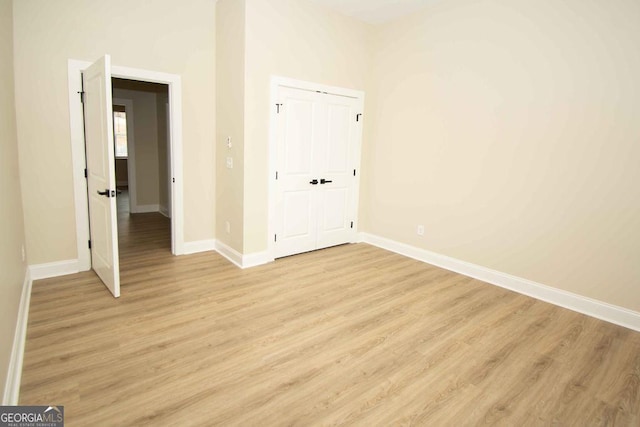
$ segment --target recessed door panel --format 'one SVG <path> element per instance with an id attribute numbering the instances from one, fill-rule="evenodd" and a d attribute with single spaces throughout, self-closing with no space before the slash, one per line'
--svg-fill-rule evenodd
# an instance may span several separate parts
<path id="1" fill-rule="evenodd" d="M 283 170 L 283 174 L 290 175 L 310 174 L 311 172 L 313 157 L 313 151 L 314 129 L 313 123 L 314 117 L 314 104 L 311 100 L 293 99 L 288 100 L 285 117 L 284 156 L 285 160 Z"/>
<path id="2" fill-rule="evenodd" d="M 326 233 L 345 230 L 348 218 L 348 188 L 339 188 L 337 189 L 324 190 L 323 195 L 322 203 L 323 207 L 322 212 L 323 213 L 321 222 L 322 232 Z"/>
<path id="3" fill-rule="evenodd" d="M 347 170 L 350 159 L 350 155 L 349 151 L 351 147 L 350 140 L 350 123 L 353 119 L 352 111 L 349 105 L 331 103 L 328 106 L 328 112 L 327 133 L 328 131 L 326 158 L 327 158 L 326 173 L 343 173 Z"/>
<path id="4" fill-rule="evenodd" d="M 284 212 L 282 237 L 285 239 L 299 238 L 300 237 L 305 238 L 313 234 L 312 220 L 312 196 L 311 191 L 289 191 L 284 194 L 283 198 Z"/>

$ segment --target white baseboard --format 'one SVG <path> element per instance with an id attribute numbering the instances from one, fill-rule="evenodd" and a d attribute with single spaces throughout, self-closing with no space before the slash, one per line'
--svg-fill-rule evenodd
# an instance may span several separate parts
<path id="1" fill-rule="evenodd" d="M 634 330 L 640 331 L 640 313 L 624 308 L 518 277 L 419 248 L 367 233 L 360 233 L 360 241 L 436 266 L 501 287 L 571 310 Z"/>
<path id="2" fill-rule="evenodd" d="M 213 238 L 209 240 L 206 240 L 190 242 L 185 242 L 183 249 L 183 254 L 186 255 L 216 250 L 216 242 Z"/>
<path id="3" fill-rule="evenodd" d="M 9 405 L 13 406 L 18 405 L 25 346 L 27 329 L 30 300 L 32 285 L 32 279 L 28 267 L 25 273 L 19 308 L 10 361 L 6 379 L 2 403 L 5 406 Z"/>
<path id="4" fill-rule="evenodd" d="M 131 209 L 131 213 L 146 213 L 159 212 L 160 208 L 158 204 L 152 204 L 150 205 L 140 205 L 132 206 Z"/>
<path id="5" fill-rule="evenodd" d="M 28 266 L 31 280 L 36 280 L 48 278 L 77 273 L 81 271 L 78 259 L 71 260 L 67 260 L 42 264 Z"/>
<path id="6" fill-rule="evenodd" d="M 238 267 L 244 269 L 259 266 L 274 261 L 273 257 L 270 257 L 268 252 L 261 252 L 250 254 L 242 254 L 221 241 L 216 241 L 216 251 L 221 255 Z"/>
<path id="7" fill-rule="evenodd" d="M 242 268 L 249 268 L 258 266 L 266 264 L 274 261 L 274 258 L 266 251 L 248 254 L 242 256 Z"/>
<path id="8" fill-rule="evenodd" d="M 160 206 L 159 208 L 159 212 L 164 216 L 168 218 L 171 218 L 168 208 L 165 206 Z"/>
<path id="9" fill-rule="evenodd" d="M 224 243 L 219 240 L 215 242 L 215 249 L 218 253 L 237 266 L 237 267 L 242 268 L 243 260 L 243 255 Z"/>

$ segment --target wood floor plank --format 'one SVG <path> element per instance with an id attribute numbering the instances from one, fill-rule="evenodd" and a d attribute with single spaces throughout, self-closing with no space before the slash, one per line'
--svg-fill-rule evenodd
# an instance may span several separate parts
<path id="1" fill-rule="evenodd" d="M 640 334 L 364 244 L 348 245 L 286 258 L 267 265 L 242 271 L 214 252 L 177 257 L 170 255 L 170 220 L 158 214 L 131 215 L 121 206 L 119 226 L 122 296 L 114 300 L 92 272 L 38 281 L 33 285 L 20 399 L 21 404 L 63 404 L 68 426 L 101 425 L 266 425 L 381 425 L 580 425 L 639 426 L 640 417 Z"/>

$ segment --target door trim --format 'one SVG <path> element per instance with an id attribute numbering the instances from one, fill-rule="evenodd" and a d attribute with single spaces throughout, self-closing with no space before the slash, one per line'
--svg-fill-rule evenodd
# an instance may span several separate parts
<path id="1" fill-rule="evenodd" d="M 171 175 L 175 180 L 171 187 L 171 194 L 172 254 L 181 256 L 184 252 L 183 182 L 182 131 L 182 100 L 181 77 L 177 75 L 159 72 L 112 65 L 112 77 L 130 79 L 165 84 L 169 85 L 170 127 Z M 83 111 L 79 93 L 82 87 L 81 72 L 89 66 L 92 62 L 68 59 L 69 116 L 72 159 L 77 243 L 78 261 L 79 271 L 86 271 L 91 269 L 90 251 L 88 247 L 89 231 L 87 188 L 84 172 L 86 166 L 84 138 Z"/>
<path id="2" fill-rule="evenodd" d="M 284 87 L 315 92 L 319 91 L 329 94 L 353 98 L 360 101 L 359 109 L 361 114 L 364 114 L 364 105 L 365 93 L 361 91 L 300 80 L 279 76 L 271 76 L 270 89 L 269 153 L 268 184 L 268 237 L 267 257 L 269 262 L 275 260 L 275 246 L 274 237 L 276 228 L 275 219 L 276 208 L 275 204 L 276 192 L 277 144 L 277 121 L 278 115 L 276 106 L 278 102 L 278 92 L 280 87 Z M 356 208 L 354 225 L 355 231 L 354 235 L 358 236 L 359 197 L 360 191 L 362 131 L 356 137 L 356 167 L 357 171 L 354 195 Z"/>

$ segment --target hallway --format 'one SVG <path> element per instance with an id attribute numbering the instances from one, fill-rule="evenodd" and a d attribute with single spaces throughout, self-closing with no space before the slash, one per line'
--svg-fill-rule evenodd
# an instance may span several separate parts
<path id="1" fill-rule="evenodd" d="M 171 253 L 171 220 L 158 212 L 148 213 L 131 214 L 129 210 L 129 193 L 126 189 L 120 189 L 117 198 L 118 232 L 118 240 L 121 282 L 121 286 L 125 287 L 136 282 L 135 277 L 140 274 L 135 270 L 143 264 L 171 262 L 174 257 Z"/>

